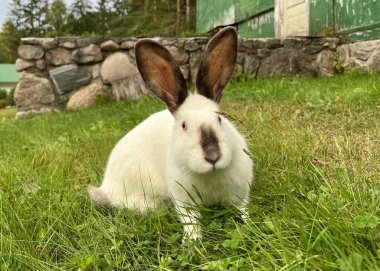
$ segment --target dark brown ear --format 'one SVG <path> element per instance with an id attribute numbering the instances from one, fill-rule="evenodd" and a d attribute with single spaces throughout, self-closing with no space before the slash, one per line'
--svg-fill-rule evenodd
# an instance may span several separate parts
<path id="1" fill-rule="evenodd" d="M 238 40 L 237 33 L 234 27 L 226 27 L 216 34 L 209 42 L 207 46 L 206 52 L 201 62 L 197 75 L 196 82 L 197 92 L 202 95 L 217 102 L 220 101 L 223 88 L 226 86 L 232 75 L 235 67 L 237 52 L 237 42 Z"/>
<path id="2" fill-rule="evenodd" d="M 187 84 L 179 68 L 171 54 L 165 47 L 158 43 L 147 39 L 138 42 L 135 47 L 136 62 L 139 71 L 148 88 L 159 98 L 165 102 L 169 110 L 173 113 L 184 101 L 188 95 Z"/>

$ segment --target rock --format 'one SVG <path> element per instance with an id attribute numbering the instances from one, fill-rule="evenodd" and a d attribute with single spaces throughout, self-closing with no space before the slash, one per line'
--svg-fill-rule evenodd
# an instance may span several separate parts
<path id="1" fill-rule="evenodd" d="M 313 60 L 311 56 L 297 50 L 286 48 L 279 48 L 272 51 L 271 55 L 267 58 L 263 59 L 257 74 L 258 80 L 270 76 L 284 76 L 299 75 L 318 76 L 319 72 L 318 67 L 312 64 Z"/>
<path id="2" fill-rule="evenodd" d="M 56 48 L 58 45 L 58 41 L 54 38 L 44 38 L 42 42 L 42 47 L 44 50 L 48 50 Z"/>
<path id="3" fill-rule="evenodd" d="M 323 46 L 321 45 L 311 45 L 306 47 L 305 47 L 303 51 L 307 54 L 312 55 L 312 54 L 316 54 L 322 51 L 323 50 Z"/>
<path id="4" fill-rule="evenodd" d="M 189 55 L 187 51 L 181 48 L 179 48 L 175 46 L 168 46 L 166 47 L 172 55 L 176 61 L 178 65 L 182 65 L 187 63 L 189 59 Z"/>
<path id="5" fill-rule="evenodd" d="M 25 45 L 23 44 L 18 47 L 18 53 L 21 58 L 28 60 L 41 59 L 44 55 L 44 50 L 39 46 L 29 45 Z"/>
<path id="6" fill-rule="evenodd" d="M 59 46 L 67 49 L 72 49 L 76 48 L 76 41 L 64 41 L 62 42 L 61 43 L 60 41 Z"/>
<path id="7" fill-rule="evenodd" d="M 260 62 L 258 58 L 254 56 L 250 55 L 246 55 L 244 59 L 243 67 L 242 68 L 244 72 L 245 73 L 254 76 L 252 77 L 256 77 L 257 71 L 259 67 Z"/>
<path id="8" fill-rule="evenodd" d="M 258 49 L 257 56 L 261 58 L 269 56 L 271 52 L 271 50 L 267 48 L 260 48 L 262 49 Z"/>
<path id="9" fill-rule="evenodd" d="M 100 46 L 101 50 L 105 51 L 114 52 L 112 51 L 117 51 L 119 48 L 120 47 L 119 44 L 118 44 L 112 40 L 110 40 L 103 42 Z"/>
<path id="10" fill-rule="evenodd" d="M 271 39 L 267 39 L 265 43 L 265 47 L 271 49 L 273 49 L 278 48 L 283 46 L 281 42 L 281 39 L 277 39 L 269 38 Z"/>
<path id="11" fill-rule="evenodd" d="M 38 69 L 43 70 L 46 68 L 46 61 L 44 59 L 40 59 L 35 61 L 35 65 Z"/>
<path id="12" fill-rule="evenodd" d="M 98 95 L 103 95 L 104 91 L 104 88 L 100 81 L 94 82 L 84 87 L 83 87 L 77 91 L 72 95 L 70 97 L 66 106 L 68 110 L 76 110 L 82 108 L 87 108 L 92 106 L 96 104 L 96 99 Z"/>
<path id="13" fill-rule="evenodd" d="M 120 46 L 121 49 L 130 49 L 134 48 L 134 47 L 137 42 L 137 40 L 128 40 L 123 42 L 122 42 Z"/>
<path id="14" fill-rule="evenodd" d="M 172 38 L 164 38 L 162 41 L 162 45 L 166 46 L 168 45 L 172 45 L 176 44 L 177 40 L 178 39 Z"/>
<path id="15" fill-rule="evenodd" d="M 77 49 L 72 53 L 73 60 L 78 63 L 83 64 L 93 63 L 98 62 L 103 60 L 103 57 L 99 46 L 92 44 L 85 47 Z"/>
<path id="16" fill-rule="evenodd" d="M 34 62 L 32 61 L 30 61 L 18 58 L 16 61 L 15 66 L 17 71 L 19 72 L 24 70 L 30 67 L 33 67 L 34 66 Z"/>
<path id="17" fill-rule="evenodd" d="M 332 51 L 328 50 L 325 50 L 320 53 L 319 53 L 317 57 L 316 62 L 319 68 L 319 73 L 323 76 L 333 76 L 334 74 L 334 54 Z"/>
<path id="18" fill-rule="evenodd" d="M 21 44 L 38 45 L 42 45 L 42 43 L 44 39 L 44 38 L 28 37 L 26 38 L 21 38 Z"/>
<path id="19" fill-rule="evenodd" d="M 49 71 L 50 76 L 52 79 L 59 94 L 62 94 L 78 88 L 85 85 L 89 84 L 92 78 L 84 67 L 79 67 L 75 65 L 71 64 L 72 65 L 64 65 Z"/>
<path id="20" fill-rule="evenodd" d="M 193 39 L 191 38 L 185 41 L 184 49 L 191 52 L 195 51 L 200 49 L 202 47 Z"/>
<path id="21" fill-rule="evenodd" d="M 189 69 L 190 68 L 188 64 L 186 65 L 181 65 L 180 68 L 181 72 L 186 80 L 187 81 L 189 81 L 190 78 Z"/>
<path id="22" fill-rule="evenodd" d="M 374 51 L 371 57 L 368 62 L 368 70 L 373 71 L 380 71 L 380 48 L 378 48 L 378 49 Z"/>
<path id="23" fill-rule="evenodd" d="M 104 83 L 110 84 L 113 81 L 122 79 L 138 73 L 137 68 L 132 64 L 133 62 L 129 56 L 125 54 L 120 52 L 116 52 L 106 58 L 104 62 L 102 63 L 100 73 Z"/>
<path id="24" fill-rule="evenodd" d="M 106 38 L 96 37 L 90 37 L 88 38 L 84 38 L 76 39 L 77 45 L 79 47 L 83 47 L 96 44 L 99 44 L 107 40 Z"/>
<path id="25" fill-rule="evenodd" d="M 71 51 L 68 50 L 63 48 L 55 48 L 57 49 L 53 49 L 46 52 L 46 60 L 48 65 L 59 66 L 69 64 L 72 62 L 72 55 Z"/>
<path id="26" fill-rule="evenodd" d="M 199 65 L 202 59 L 203 55 L 203 53 L 198 51 L 199 52 L 192 52 L 190 55 L 189 63 L 190 65 L 190 77 L 193 84 L 195 84 L 197 74 L 198 68 L 199 70 Z"/>
<path id="27" fill-rule="evenodd" d="M 235 67 L 234 74 L 242 74 L 243 72 L 243 67 L 240 63 L 236 63 Z"/>
<path id="28" fill-rule="evenodd" d="M 41 107 L 37 109 L 33 109 L 22 111 L 18 111 L 16 114 L 16 119 L 19 119 L 33 116 L 47 113 L 54 112 L 58 112 L 59 110 L 53 106 L 41 106 Z"/>
<path id="29" fill-rule="evenodd" d="M 357 42 L 353 44 L 354 48 L 354 54 L 353 52 L 354 57 L 358 59 L 363 61 L 367 61 L 369 58 L 371 54 L 375 49 L 376 48 L 380 47 L 380 40 L 373 40 L 375 41 L 371 41 Z"/>
<path id="30" fill-rule="evenodd" d="M 303 43 L 302 39 L 298 38 L 287 38 L 283 40 L 282 43 L 285 48 L 300 49 L 303 47 Z"/>
<path id="31" fill-rule="evenodd" d="M 139 73 L 130 76 L 126 78 L 123 78 L 118 80 L 112 81 L 112 95 L 114 99 L 118 101 L 125 100 L 133 100 L 137 99 L 143 95 L 148 94 L 149 92 Z"/>
<path id="32" fill-rule="evenodd" d="M 55 97 L 52 86 L 47 78 L 36 76 L 38 75 L 30 73 L 23 71 L 20 76 L 19 83 L 17 84 L 14 96 L 15 102 L 18 109 L 26 110 L 40 108 L 47 105 L 52 105 L 55 101 Z"/>
<path id="33" fill-rule="evenodd" d="M 90 65 L 92 66 L 87 66 L 88 73 L 91 74 L 93 79 L 95 79 L 101 76 L 100 72 L 101 64 L 97 63 L 99 64 Z"/>

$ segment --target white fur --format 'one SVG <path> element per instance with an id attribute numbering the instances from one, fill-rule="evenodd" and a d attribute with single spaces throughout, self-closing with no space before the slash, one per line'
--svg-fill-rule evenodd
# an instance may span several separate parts
<path id="1" fill-rule="evenodd" d="M 230 121 L 222 117 L 222 123 L 218 122 L 219 105 L 199 94 L 194 94 L 189 96 L 177 111 L 173 114 L 166 110 L 154 114 L 136 127 L 117 143 L 110 156 L 106 169 L 104 179 L 100 188 L 89 187 L 89 193 L 93 200 L 103 204 L 107 202 L 113 206 L 132 208 L 144 213 L 148 209 L 156 209 L 162 206 L 163 199 L 172 199 L 183 223 L 185 223 L 185 235 L 191 238 L 197 238 L 201 236 L 200 230 L 197 222 L 198 213 L 194 210 L 188 210 L 187 207 L 195 204 L 204 204 L 208 206 L 217 205 L 227 206 L 234 205 L 244 208 L 248 198 L 252 176 L 253 162 L 243 150 L 248 148 L 245 141 Z M 211 126 L 216 133 L 221 151 L 221 158 L 215 165 L 215 172 L 212 165 L 205 160 L 200 142 L 200 128 L 203 125 Z M 183 120 L 187 125 L 187 131 L 182 130 Z"/>

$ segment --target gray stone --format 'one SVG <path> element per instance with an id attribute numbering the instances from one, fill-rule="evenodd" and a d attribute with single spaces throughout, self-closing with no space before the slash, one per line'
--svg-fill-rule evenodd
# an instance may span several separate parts
<path id="1" fill-rule="evenodd" d="M 328 50 L 323 50 L 323 51 L 319 53 L 317 57 L 316 62 L 319 68 L 319 73 L 323 76 L 333 76 L 334 74 L 334 54 L 332 51 Z"/>
<path id="2" fill-rule="evenodd" d="M 100 46 L 101 50 L 111 52 L 117 51 L 120 47 L 119 44 L 118 44 L 112 40 L 110 40 L 103 42 Z"/>
<path id="3" fill-rule="evenodd" d="M 59 46 L 67 49 L 72 49 L 76 48 L 76 41 L 63 41 L 59 43 Z"/>
<path id="4" fill-rule="evenodd" d="M 324 47 L 321 45 L 310 45 L 306 47 L 305 47 L 303 51 L 307 54 L 313 55 L 311 54 L 316 54 L 322 51 Z"/>
<path id="5" fill-rule="evenodd" d="M 46 67 L 46 61 L 44 59 L 40 59 L 35 61 L 35 66 L 40 70 L 44 70 Z"/>
<path id="6" fill-rule="evenodd" d="M 246 73 L 251 75 L 254 77 L 256 76 L 259 66 L 260 62 L 258 58 L 254 56 L 250 55 L 246 55 L 244 59 L 243 68 L 242 66 L 244 73 Z"/>
<path id="7" fill-rule="evenodd" d="M 258 49 L 257 57 L 258 55 L 258 57 L 263 58 L 269 56 L 271 52 L 271 50 L 267 48 L 260 48 L 262 49 Z"/>
<path id="8" fill-rule="evenodd" d="M 178 39 L 172 38 L 164 38 L 162 41 L 162 45 L 166 46 L 167 45 L 172 45 L 176 44 L 177 40 Z"/>
<path id="9" fill-rule="evenodd" d="M 99 46 L 92 44 L 78 49 L 76 49 L 72 54 L 73 60 L 78 63 L 83 64 L 93 63 L 98 62 L 103 60 L 103 57 Z"/>
<path id="10" fill-rule="evenodd" d="M 283 40 L 282 43 L 285 48 L 300 49 L 303 47 L 303 40 L 299 38 L 287 38 Z"/>
<path id="11" fill-rule="evenodd" d="M 187 64 L 188 65 L 181 65 L 180 68 L 181 72 L 186 80 L 187 81 L 189 81 L 190 77 L 190 72 L 189 74 L 190 68 L 191 67 Z"/>
<path id="12" fill-rule="evenodd" d="M 44 50 L 48 50 L 56 48 L 58 45 L 58 41 L 54 38 L 45 38 L 42 42 L 42 47 Z"/>
<path id="13" fill-rule="evenodd" d="M 83 108 L 87 108 L 92 106 L 96 104 L 96 100 L 97 96 L 102 95 L 105 91 L 104 92 L 104 87 L 99 80 L 90 84 L 86 86 L 81 88 L 72 95 L 70 97 L 67 104 L 67 109 L 70 110 L 75 110 Z"/>
<path id="14" fill-rule="evenodd" d="M 367 61 L 369 58 L 371 54 L 375 49 L 376 48 L 380 47 L 380 40 L 376 40 L 372 41 L 357 42 L 353 45 L 354 47 L 354 53 L 353 55 L 360 60 Z"/>
<path id="15" fill-rule="evenodd" d="M 34 66 L 34 61 L 30 61 L 18 58 L 16 61 L 15 66 L 17 71 L 20 72 L 26 69 Z"/>
<path id="16" fill-rule="evenodd" d="M 133 100 L 137 99 L 143 95 L 150 93 L 142 79 L 140 74 L 136 72 L 136 74 L 130 76 L 126 78 L 124 78 L 117 80 L 112 81 L 112 94 L 113 98 L 117 101 L 126 100 Z"/>
<path id="17" fill-rule="evenodd" d="M 38 76 L 35 74 L 29 73 L 25 71 L 21 73 L 19 82 L 16 88 L 14 97 L 16 105 L 19 110 L 26 110 L 40 108 L 44 106 L 53 104 L 55 101 L 55 97 L 50 81 L 46 78 Z"/>
<path id="18" fill-rule="evenodd" d="M 98 63 L 93 65 L 87 66 L 88 73 L 91 74 L 93 79 L 95 79 L 101 76 L 100 70 L 101 68 L 101 64 Z"/>
<path id="19" fill-rule="evenodd" d="M 88 46 L 92 44 L 99 44 L 107 40 L 106 38 L 98 37 L 92 37 L 88 38 L 84 38 L 76 39 L 77 46 L 79 47 L 83 47 Z"/>
<path id="20" fill-rule="evenodd" d="M 283 46 L 280 39 L 275 39 L 269 38 L 271 39 L 267 39 L 265 43 L 265 47 L 271 49 L 279 48 Z"/>
<path id="21" fill-rule="evenodd" d="M 237 56 L 236 62 L 242 64 L 243 64 L 244 58 L 246 55 L 245 53 L 239 52 L 238 51 Z"/>
<path id="22" fill-rule="evenodd" d="M 318 68 L 313 63 L 313 58 L 306 54 L 297 50 L 285 48 L 279 48 L 272 51 L 271 55 L 267 58 L 263 59 L 257 74 L 258 79 L 260 79 L 271 76 L 284 76 L 299 75 L 318 76 L 319 72 Z"/>
<path id="23" fill-rule="evenodd" d="M 79 67 L 75 65 L 71 64 L 72 65 L 65 65 L 54 69 L 48 72 L 54 83 L 59 94 L 62 94 L 78 88 L 82 86 L 87 85 L 91 80 L 91 75 L 88 74 L 87 70 L 83 67 Z"/>
<path id="24" fill-rule="evenodd" d="M 125 40 L 127 41 L 123 41 L 121 44 L 120 48 L 123 49 L 130 49 L 134 48 L 134 47 L 137 42 L 136 40 Z"/>
<path id="25" fill-rule="evenodd" d="M 380 47 L 376 50 L 375 50 L 371 56 L 371 57 L 368 62 L 368 70 L 373 71 L 380 71 Z"/>
<path id="26" fill-rule="evenodd" d="M 69 64 L 72 62 L 72 54 L 69 50 L 62 48 L 58 47 L 60 48 L 53 49 L 46 52 L 46 60 L 48 65 L 59 66 Z"/>
<path id="27" fill-rule="evenodd" d="M 23 111 L 18 111 L 16 114 L 16 119 L 20 119 L 38 115 L 44 114 L 52 112 L 59 112 L 59 110 L 53 106 L 41 106 L 41 107 L 34 109 L 30 109 Z"/>
<path id="28" fill-rule="evenodd" d="M 138 73 L 138 69 L 134 66 L 133 62 L 129 56 L 125 54 L 120 52 L 116 52 L 105 59 L 106 60 L 102 63 L 100 72 L 103 80 L 106 84 L 110 84 L 113 81 L 122 79 Z"/>
<path id="29" fill-rule="evenodd" d="M 199 51 L 195 52 L 191 52 L 189 62 L 190 66 L 190 77 L 193 84 L 195 84 L 195 82 L 200 63 L 202 59 L 203 55 L 203 53 Z"/>
<path id="30" fill-rule="evenodd" d="M 202 47 L 193 39 L 189 39 L 185 41 L 184 49 L 191 52 L 195 51 L 200 49 Z"/>
<path id="31" fill-rule="evenodd" d="M 182 65 L 187 63 L 189 59 L 189 55 L 187 51 L 181 48 L 179 48 L 175 46 L 169 46 L 165 47 L 167 48 L 174 58 L 179 65 Z"/>
<path id="32" fill-rule="evenodd" d="M 18 47 L 18 53 L 20 57 L 27 60 L 40 59 L 44 56 L 44 50 L 39 46 L 29 45 L 25 45 L 23 44 Z"/>
<path id="33" fill-rule="evenodd" d="M 28 37 L 24 38 L 21 38 L 21 44 L 38 45 L 42 45 L 42 43 L 44 39 L 44 38 Z"/>

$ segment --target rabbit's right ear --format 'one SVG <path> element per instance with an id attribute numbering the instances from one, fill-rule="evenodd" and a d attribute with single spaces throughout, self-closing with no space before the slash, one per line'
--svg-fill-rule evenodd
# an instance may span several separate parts
<path id="1" fill-rule="evenodd" d="M 146 39 L 138 42 L 135 47 L 136 62 L 138 69 L 149 89 L 159 98 L 166 103 L 169 110 L 173 113 L 184 101 L 188 95 L 187 84 L 176 62 L 168 50 L 160 44 L 151 40 Z"/>

